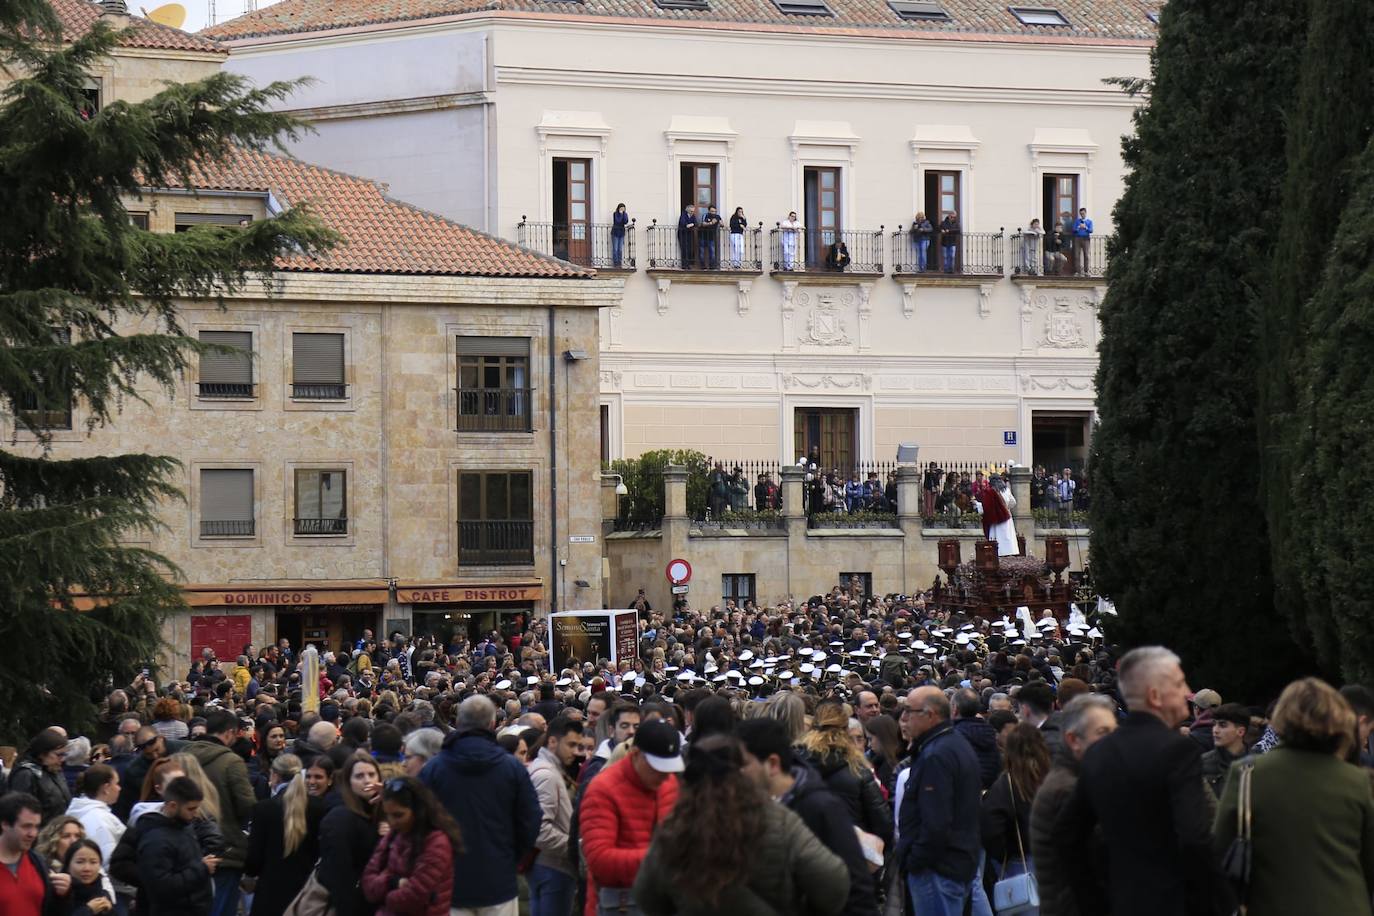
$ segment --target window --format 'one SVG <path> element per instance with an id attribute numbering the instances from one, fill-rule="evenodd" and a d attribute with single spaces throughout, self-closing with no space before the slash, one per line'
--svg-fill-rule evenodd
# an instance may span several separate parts
<path id="1" fill-rule="evenodd" d="M 141 230 L 148 231 L 150 225 L 148 212 L 128 212 L 128 216 L 132 225 Z"/>
<path id="2" fill-rule="evenodd" d="M 201 399 L 239 399 L 252 398 L 254 394 L 252 378 L 252 331 L 222 331 L 204 330 L 199 333 L 200 343 L 235 348 L 236 352 L 205 352 L 201 354 L 198 394 Z"/>
<path id="3" fill-rule="evenodd" d="M 1160 16 L 1159 12 L 1151 10 L 1152 11 L 1147 11 L 1146 16 L 1153 24 L 1158 25 Z"/>
<path id="4" fill-rule="evenodd" d="M 599 407 L 600 443 L 600 454 L 602 467 L 609 467 L 610 459 L 610 406 L 602 403 Z"/>
<path id="5" fill-rule="evenodd" d="M 202 538 L 237 537 L 252 537 L 255 533 L 254 490 L 254 473 L 252 469 L 201 469 L 200 534 Z"/>
<path id="6" fill-rule="evenodd" d="M 872 572 L 840 572 L 838 584 L 842 587 L 851 590 L 851 597 L 853 597 L 853 589 L 856 585 L 862 590 L 862 594 L 866 596 L 872 595 Z"/>
<path id="7" fill-rule="evenodd" d="M 293 359 L 292 397 L 305 400 L 337 400 L 346 398 L 346 385 L 344 381 L 344 335 L 340 333 L 298 333 L 292 334 Z"/>
<path id="8" fill-rule="evenodd" d="M 554 158 L 553 163 L 553 190 L 554 256 L 584 266 L 590 265 L 594 201 L 592 193 L 592 160 L 585 158 Z"/>
<path id="9" fill-rule="evenodd" d="M 779 10 L 786 14 L 793 15 L 807 15 L 834 16 L 833 11 L 821 0 L 775 0 Z"/>
<path id="10" fill-rule="evenodd" d="M 18 408 L 22 420 L 32 429 L 46 429 L 69 430 L 73 428 L 71 387 L 56 378 L 46 378 L 41 374 L 35 374 L 34 381 L 35 390 L 23 393 L 20 398 Z M 53 328 L 54 344 L 58 346 L 66 346 L 71 344 L 71 332 L 65 328 Z"/>
<path id="11" fill-rule="evenodd" d="M 947 21 L 951 18 L 939 3 L 926 0 L 889 0 L 889 6 L 899 17 L 905 20 L 938 21 Z"/>
<path id="12" fill-rule="evenodd" d="M 312 469 L 297 469 L 295 473 L 295 503 L 294 534 L 299 535 L 347 535 L 347 510 L 346 471 L 339 469 L 320 470 Z"/>
<path id="13" fill-rule="evenodd" d="M 712 206 L 719 206 L 718 189 L 718 168 L 715 164 L 705 163 L 683 162 L 680 166 L 680 206 L 695 205 L 700 211 Z"/>
<path id="14" fill-rule="evenodd" d="M 207 225 L 233 227 L 246 225 L 252 221 L 252 216 L 248 214 L 177 213 L 176 213 L 174 220 L 174 231 L 178 233 L 186 231 L 197 226 Z"/>
<path id="15" fill-rule="evenodd" d="M 1050 8 L 1031 8 L 1009 7 L 1009 11 L 1024 25 L 1055 26 L 1068 26 L 1069 23 L 1065 16 L 1056 9 Z"/>
<path id="16" fill-rule="evenodd" d="M 87 87 L 82 90 L 82 100 L 78 109 L 82 120 L 90 120 L 101 108 L 100 88 L 96 87 Z"/>
<path id="17" fill-rule="evenodd" d="M 458 409 L 457 428 L 460 432 L 529 432 L 531 428 L 531 407 L 532 393 L 529 380 L 529 338 L 458 336 L 456 343 L 458 385 L 457 390 Z"/>
<path id="18" fill-rule="evenodd" d="M 656 5 L 661 8 L 671 10 L 708 10 L 709 6 L 707 0 L 655 0 Z"/>
<path id="19" fill-rule="evenodd" d="M 722 579 L 722 605 L 731 600 L 741 609 L 745 606 L 746 601 L 756 601 L 755 580 L 755 574 L 723 574 Z"/>
<path id="20" fill-rule="evenodd" d="M 533 563 L 532 474 L 528 471 L 459 472 L 459 565 L 504 565 Z"/>

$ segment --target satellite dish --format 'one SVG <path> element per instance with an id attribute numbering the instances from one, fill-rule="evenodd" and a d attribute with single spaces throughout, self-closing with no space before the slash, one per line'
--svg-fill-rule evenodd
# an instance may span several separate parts
<path id="1" fill-rule="evenodd" d="M 142 9 L 144 16 L 153 22 L 173 28 L 180 29 L 185 22 L 187 15 L 186 7 L 178 3 L 168 3 L 149 12 L 145 9 Z"/>

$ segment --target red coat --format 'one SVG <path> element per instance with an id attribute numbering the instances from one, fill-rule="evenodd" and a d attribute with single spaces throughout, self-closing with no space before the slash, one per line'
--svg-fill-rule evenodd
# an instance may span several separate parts
<path id="1" fill-rule="evenodd" d="M 364 895 L 368 901 L 379 905 L 376 916 L 448 916 L 451 902 L 453 875 L 453 851 L 447 835 L 439 830 L 433 830 L 424 839 L 424 845 L 412 867 L 410 861 L 412 836 L 392 833 L 380 840 L 364 871 L 361 884 Z M 407 879 L 403 887 L 391 887 L 402 878 Z"/>
<path id="2" fill-rule="evenodd" d="M 598 773 L 588 785 L 580 806 L 580 830 L 582 854 L 588 868 L 588 898 L 585 904 L 585 916 L 596 916 L 598 887 L 629 888 L 633 886 L 641 863 L 647 853 L 654 829 L 671 811 L 676 801 L 678 789 L 676 776 L 670 776 L 656 791 L 646 788 L 634 770 L 631 757 L 627 757 Z"/>

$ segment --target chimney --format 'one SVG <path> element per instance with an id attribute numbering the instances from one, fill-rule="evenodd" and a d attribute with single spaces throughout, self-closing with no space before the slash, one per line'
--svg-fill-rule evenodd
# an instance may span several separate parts
<path id="1" fill-rule="evenodd" d="M 127 16 L 129 12 L 126 0 L 99 0 L 99 5 L 102 7 L 103 15 L 118 16 Z"/>

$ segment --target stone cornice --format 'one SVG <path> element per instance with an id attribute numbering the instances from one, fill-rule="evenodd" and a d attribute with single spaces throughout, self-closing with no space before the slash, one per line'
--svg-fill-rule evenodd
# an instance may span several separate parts
<path id="1" fill-rule="evenodd" d="M 252 279 L 238 292 L 224 297 L 230 300 L 263 300 L 283 302 L 339 302 L 381 304 L 456 305 L 523 307 L 599 308 L 620 305 L 624 282 L 622 277 L 577 279 L 464 277 L 452 276 L 339 274 L 290 272 L 275 272 L 269 280 L 271 294 L 265 296 L 261 282 Z"/>

